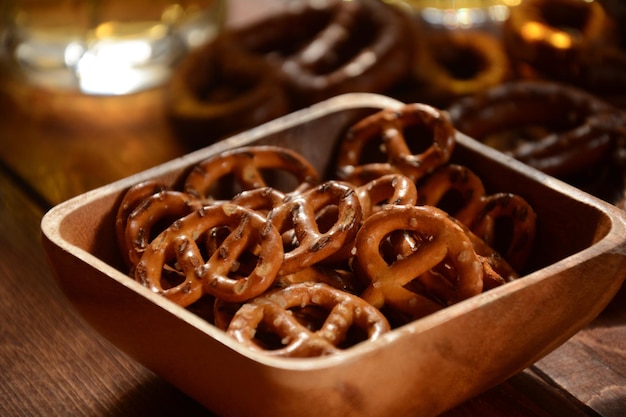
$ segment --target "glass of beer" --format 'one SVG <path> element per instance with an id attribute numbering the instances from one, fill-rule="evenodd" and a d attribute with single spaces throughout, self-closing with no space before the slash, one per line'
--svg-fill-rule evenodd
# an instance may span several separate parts
<path id="1" fill-rule="evenodd" d="M 508 18 L 509 8 L 518 4 L 523 0 L 398 0 L 398 2 L 403 3 L 415 11 L 425 23 L 438 28 L 451 29 L 488 28 L 499 24 Z"/>
<path id="2" fill-rule="evenodd" d="M 222 29 L 226 13 L 226 0 L 2 0 L 0 7 L 0 58 L 14 66 L 33 84 L 49 88 L 76 90 L 86 94 L 103 95 L 120 95 L 140 91 L 161 85 L 167 80 L 175 64 L 189 51 L 209 41 Z"/>

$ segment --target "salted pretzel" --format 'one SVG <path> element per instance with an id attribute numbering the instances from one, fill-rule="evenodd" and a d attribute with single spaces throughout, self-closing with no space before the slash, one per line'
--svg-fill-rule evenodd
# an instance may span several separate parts
<path id="1" fill-rule="evenodd" d="M 340 250 L 348 243 L 352 241 L 358 229 L 362 215 L 359 200 L 354 187 L 337 181 L 327 181 L 312 189 L 299 193 L 291 193 L 286 201 L 281 205 L 270 211 L 267 217 L 280 233 L 289 236 L 291 240 L 285 247 L 283 264 L 280 270 L 280 275 L 287 275 L 326 259 Z M 329 225 L 317 219 L 329 220 L 324 215 L 332 208 L 333 215 Z"/>
<path id="2" fill-rule="evenodd" d="M 460 227 L 444 212 L 432 206 L 398 206 L 390 205 L 370 216 L 363 224 L 357 235 L 356 242 L 357 253 L 354 262 L 354 268 L 367 280 L 368 286 L 360 296 L 377 308 L 390 307 L 400 312 L 410 319 L 416 319 L 439 310 L 447 306 L 480 293 L 483 288 L 483 267 L 473 248 L 472 242 Z M 381 243 L 391 235 L 400 231 L 409 233 L 417 244 L 413 251 L 388 261 L 381 252 Z"/>
<path id="3" fill-rule="evenodd" d="M 473 214 L 468 214 L 469 221 L 468 228 L 479 237 L 488 245 L 502 254 L 515 270 L 522 270 L 531 252 L 536 231 L 536 214 L 529 203 L 520 196 L 509 193 L 496 193 L 481 198 L 481 204 Z M 505 219 L 509 224 L 499 229 L 498 219 Z M 506 228 L 511 230 L 502 231 Z"/>
<path id="4" fill-rule="evenodd" d="M 321 283 L 351 294 L 357 295 L 363 288 L 352 271 L 347 269 L 337 269 L 322 265 L 315 265 L 313 266 L 304 268 L 294 273 L 277 277 L 272 288 L 285 288 L 292 285 L 308 283 L 309 284 Z M 226 330 L 237 310 L 241 307 L 242 303 L 231 303 L 216 299 L 212 307 L 213 323 L 222 330 Z"/>
<path id="5" fill-rule="evenodd" d="M 322 283 L 302 283 L 291 285 L 285 288 L 271 291 L 243 305 L 236 313 L 228 326 L 227 333 L 250 348 L 275 356 L 294 357 L 309 357 L 333 354 L 364 340 L 350 340 L 351 328 L 356 327 L 367 335 L 366 340 L 375 341 L 391 329 L 384 315 L 371 305 L 356 296 Z M 328 313 L 321 316 L 304 317 L 299 321 L 296 309 L 305 309 L 314 306 L 313 311 L 324 310 Z M 269 339 L 281 341 L 276 345 L 268 343 Z M 264 340 L 263 333 L 272 335 Z"/>
<path id="6" fill-rule="evenodd" d="M 457 219 L 464 224 L 468 224 L 477 209 L 481 204 L 482 199 L 487 194 L 482 181 L 476 174 L 466 167 L 458 164 L 447 164 L 440 167 L 431 174 L 424 178 L 417 186 L 419 204 L 435 206 L 445 211 Z"/>
<path id="7" fill-rule="evenodd" d="M 167 185 L 160 181 L 153 180 L 149 180 L 134 185 L 127 190 L 124 194 L 116 212 L 115 225 L 116 240 L 122 257 L 124 262 L 127 266 L 131 266 L 129 255 L 131 248 L 127 243 L 126 238 L 126 227 L 129 215 L 146 199 L 152 195 L 168 189 Z"/>
<path id="8" fill-rule="evenodd" d="M 272 186 L 272 182 L 293 180 L 290 183 L 281 185 L 293 187 L 283 192 L 288 192 L 306 189 L 319 182 L 319 176 L 316 170 L 309 161 L 296 151 L 284 147 L 265 145 L 234 148 L 216 155 L 196 164 L 185 180 L 184 191 L 189 194 L 207 203 L 217 200 L 229 200 L 239 192 L 247 190 Z M 215 190 L 219 185 L 223 185 L 229 177 L 233 177 L 236 183 L 232 185 L 232 190 Z M 227 197 L 220 196 L 224 191 Z"/>
<path id="9" fill-rule="evenodd" d="M 196 199 L 184 193 L 167 189 L 164 189 L 147 197 L 127 216 L 123 234 L 123 246 L 130 266 L 136 265 L 146 248 L 150 243 L 152 239 L 178 219 L 187 215 L 201 207 L 201 203 Z M 135 190 L 131 190 L 132 195 Z"/>
<path id="10" fill-rule="evenodd" d="M 134 278 L 153 291 L 162 295 L 182 306 L 188 306 L 206 294 L 231 302 L 239 302 L 246 301 L 264 292 L 272 285 L 281 265 L 283 256 L 282 238 L 268 220 L 254 211 L 229 203 L 224 203 L 203 207 L 180 219 L 154 239 L 145 250 L 135 270 Z M 206 254 L 202 247 L 203 239 L 215 228 L 227 228 L 230 232 L 213 252 Z M 255 260 L 253 269 L 242 276 L 238 268 L 243 256 L 252 256 Z M 177 282 L 167 282 L 163 275 L 169 271 L 177 278 Z"/>
<path id="11" fill-rule="evenodd" d="M 440 168 L 421 182 L 417 188 L 421 204 L 436 206 L 452 216 L 487 245 L 505 258 L 513 266 L 513 270 L 522 270 L 531 250 L 534 239 L 536 226 L 536 214 L 528 202 L 520 196 L 509 193 L 497 193 L 488 195 L 480 178 L 465 166 L 449 164 Z M 457 199 L 451 198 L 452 202 L 446 201 L 447 196 L 455 192 Z M 493 259 L 493 266 L 501 261 Z M 511 269 L 503 266 L 504 271 Z M 504 275 L 511 275 L 506 271 Z"/>
<path id="12" fill-rule="evenodd" d="M 443 112 L 425 104 L 413 103 L 396 110 L 392 109 L 384 109 L 359 121 L 348 130 L 341 143 L 337 160 L 338 177 L 357 185 L 361 185 L 383 175 L 394 173 L 400 173 L 416 181 L 448 161 L 455 144 L 455 130 Z M 382 152 L 374 162 L 368 162 L 372 159 L 371 151 L 377 147 Z"/>

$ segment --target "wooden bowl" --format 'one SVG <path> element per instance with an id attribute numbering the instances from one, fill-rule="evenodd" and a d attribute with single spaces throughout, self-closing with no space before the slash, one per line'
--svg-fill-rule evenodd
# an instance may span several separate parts
<path id="1" fill-rule="evenodd" d="M 354 121 L 383 108 L 398 108 L 402 103 L 380 95 L 355 93 L 339 96 L 245 132 L 198 151 L 69 200 L 51 209 L 41 221 L 43 246 L 61 289 L 90 324 L 120 349 L 220 416 L 374 416 L 436 415 L 500 383 L 555 349 L 596 317 L 618 291 L 626 275 L 626 214 L 610 205 L 459 134 L 452 161 L 466 165 L 483 179 L 488 192 L 506 191 L 523 195 L 537 211 L 538 233 L 528 269 L 521 278 L 396 329 L 374 342 L 365 342 L 332 356 L 306 359 L 274 358 L 244 347 L 202 318 L 141 286 L 126 274 L 114 238 L 114 216 L 124 190 L 141 181 L 158 178 L 173 184 L 180 180 L 191 166 L 208 157 L 233 147 L 251 144 L 271 144 L 292 147 L 313 162 L 321 173 L 332 172 L 333 158 L 340 134 Z"/>

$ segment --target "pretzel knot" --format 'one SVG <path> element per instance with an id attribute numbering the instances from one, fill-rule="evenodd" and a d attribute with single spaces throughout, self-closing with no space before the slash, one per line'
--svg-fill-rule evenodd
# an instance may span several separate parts
<path id="1" fill-rule="evenodd" d="M 267 217 L 281 234 L 288 236 L 288 241 L 284 250 L 284 260 L 280 272 L 281 276 L 293 273 L 328 258 L 354 239 L 360 223 L 362 214 L 359 200 L 353 187 L 347 184 L 334 181 L 328 181 L 315 188 L 302 193 L 296 193 L 290 194 L 285 202 L 271 211 Z"/>
<path id="2" fill-rule="evenodd" d="M 135 279 L 152 290 L 183 306 L 188 306 L 206 294 L 231 302 L 241 302 L 246 301 L 266 291 L 272 284 L 282 263 L 283 255 L 282 238 L 272 224 L 256 212 L 233 204 L 226 203 L 210 206 L 206 206 L 177 221 L 153 240 L 144 252 L 135 270 Z M 210 237 L 216 230 L 229 231 L 211 251 L 201 247 L 202 243 L 215 242 Z M 252 264 L 251 271 L 239 266 Z M 255 262 L 250 262 L 247 258 L 252 258 Z M 168 282 L 169 276 L 173 282 Z"/>
<path id="3" fill-rule="evenodd" d="M 461 227 L 444 212 L 432 206 L 398 206 L 390 205 L 369 217 L 363 224 L 356 238 L 356 249 L 355 267 L 368 281 L 369 285 L 362 294 L 363 298 L 377 308 L 388 307 L 411 319 L 417 319 L 452 304 L 478 294 L 482 291 L 483 268 L 470 240 Z M 385 240 L 397 233 L 410 234 L 415 244 L 410 252 L 401 253 L 390 259 L 380 252 Z"/>
<path id="4" fill-rule="evenodd" d="M 406 104 L 399 110 L 385 109 L 363 119 L 350 128 L 341 144 L 338 162 L 338 178 L 360 185 L 380 176 L 392 173 L 401 173 L 416 181 L 448 161 L 455 145 L 455 130 L 443 113 L 433 107 L 420 103 Z M 381 154 L 378 159 L 370 163 L 366 158 L 372 157 L 372 144 L 378 140 Z"/>
<path id="5" fill-rule="evenodd" d="M 284 192 L 289 192 L 307 189 L 319 182 L 319 175 L 310 162 L 297 152 L 288 148 L 273 146 L 250 146 L 232 149 L 209 158 L 196 165 L 186 178 L 184 186 L 185 192 L 208 203 L 221 199 L 229 200 L 240 191 L 264 188 L 270 186 L 287 188 Z M 227 177 L 234 177 L 236 182 L 232 187 L 234 191 L 224 197 L 219 194 L 226 192 L 215 188 L 226 183 Z"/>
<path id="6" fill-rule="evenodd" d="M 322 283 L 303 283 L 291 285 L 285 288 L 271 291 L 243 305 L 237 312 L 228 326 L 227 332 L 237 340 L 253 349 L 262 350 L 273 356 L 302 357 L 310 357 L 331 354 L 364 340 L 375 340 L 390 330 L 390 325 L 383 314 L 363 300 L 356 296 Z M 363 333 L 363 337 L 356 338 L 352 336 Z M 321 308 L 326 314 L 319 314 Z"/>

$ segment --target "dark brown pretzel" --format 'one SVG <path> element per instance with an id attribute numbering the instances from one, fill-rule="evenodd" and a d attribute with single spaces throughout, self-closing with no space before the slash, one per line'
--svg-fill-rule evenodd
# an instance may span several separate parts
<path id="1" fill-rule="evenodd" d="M 411 41 L 413 26 L 408 15 L 394 7 L 377 0 L 344 1 L 334 0 L 320 2 L 299 0 L 291 2 L 280 13 L 271 15 L 252 24 L 235 31 L 233 35 L 248 52 L 264 57 L 281 77 L 292 93 L 297 108 L 344 93 L 358 91 L 373 92 L 385 92 L 409 75 L 413 50 Z"/>
<path id="2" fill-rule="evenodd" d="M 291 285 L 283 289 L 271 291 L 242 306 L 237 312 L 230 323 L 227 332 L 237 340 L 255 350 L 261 350 L 269 355 L 293 357 L 308 357 L 332 354 L 352 345 L 349 336 L 350 329 L 355 326 L 365 331 L 368 340 L 376 340 L 391 329 L 388 322 L 378 310 L 358 297 L 321 283 L 304 283 Z M 299 321 L 296 314 L 290 309 L 305 308 L 310 306 L 323 309 L 329 313 L 320 320 L 320 324 L 314 323 L 320 318 L 312 317 L 310 323 Z M 267 331 L 281 342 L 275 347 L 265 345 L 260 337 L 262 324 Z"/>
<path id="3" fill-rule="evenodd" d="M 592 166 L 610 153 L 616 140 L 625 136 L 626 117 L 612 106 L 577 88 L 547 81 L 517 81 L 501 85 L 477 95 L 459 100 L 448 109 L 453 124 L 460 131 L 473 138 L 486 143 L 549 174 L 562 177 L 573 174 L 584 168 Z M 528 136 L 531 129 L 538 132 Z"/>
<path id="4" fill-rule="evenodd" d="M 444 212 L 432 206 L 399 206 L 389 205 L 366 220 L 357 235 L 356 242 L 357 253 L 355 259 L 355 267 L 367 280 L 369 284 L 361 296 L 367 301 L 379 308 L 387 306 L 399 311 L 411 319 L 417 319 L 447 306 L 480 293 L 483 288 L 483 266 L 475 252 L 471 241 L 461 228 Z M 396 232 L 405 232 L 411 234 L 416 245 L 412 251 L 390 260 L 385 259 L 385 255 L 381 251 L 383 241 Z"/>
<path id="5" fill-rule="evenodd" d="M 512 8 L 509 18 L 503 25 L 503 42 L 508 53 L 518 65 L 526 65 L 528 68 L 517 68 L 523 75 L 532 70 L 531 76 L 547 74 L 556 77 L 572 77 L 579 69 L 581 63 L 585 61 L 585 55 L 611 41 L 613 29 L 603 8 L 597 1 L 559 0 L 526 0 L 517 7 Z"/>
<path id="6" fill-rule="evenodd" d="M 355 189 L 347 184 L 334 181 L 328 181 L 317 187 L 301 193 L 292 193 L 282 205 L 275 208 L 268 214 L 268 218 L 281 234 L 286 234 L 294 240 L 285 250 L 284 261 L 280 271 L 280 275 L 287 275 L 314 264 L 327 258 L 342 249 L 346 244 L 351 242 L 356 234 L 362 216 L 360 204 Z M 330 225 L 319 225 L 318 220 L 329 207 L 335 208 L 335 214 Z"/>
<path id="7" fill-rule="evenodd" d="M 276 146 L 249 146 L 232 149 L 214 156 L 194 166 L 193 170 L 188 174 L 184 186 L 185 192 L 207 203 L 221 199 L 211 194 L 213 188 L 222 180 L 229 176 L 234 176 L 236 181 L 235 190 L 225 199 L 230 200 L 237 192 L 270 186 L 267 175 L 268 171 L 284 178 L 285 174 L 289 174 L 293 177 L 295 189 L 285 191 L 292 191 L 305 189 L 319 182 L 319 175 L 313 166 L 300 154 L 290 149 Z"/>
<path id="8" fill-rule="evenodd" d="M 233 204 L 225 203 L 204 207 L 180 219 L 154 239 L 144 252 L 135 270 L 135 279 L 152 290 L 183 306 L 189 305 L 205 294 L 230 302 L 239 302 L 246 301 L 266 291 L 273 283 L 283 260 L 282 239 L 270 222 L 254 211 Z M 203 239 L 216 228 L 226 228 L 229 232 L 213 253 L 205 254 L 201 248 Z M 243 276 L 239 270 L 240 260 L 247 253 L 255 258 L 254 268 Z M 164 281 L 164 273 L 167 269 L 179 276 L 179 282 L 170 287 Z"/>
<path id="9" fill-rule="evenodd" d="M 400 173 L 416 181 L 448 161 L 455 144 L 455 130 L 442 112 L 426 104 L 414 103 L 397 110 L 386 109 L 378 112 L 359 121 L 349 129 L 342 141 L 337 164 L 339 178 L 355 184 L 361 185 L 383 175 L 394 173 Z M 378 142 L 383 154 L 380 161 L 367 162 L 365 153 L 368 145 L 372 146 L 372 142 Z M 423 136 L 418 134 L 420 128 L 426 131 Z M 420 147 L 426 149 L 422 151 L 413 150 Z"/>
<path id="10" fill-rule="evenodd" d="M 167 96 L 166 104 L 168 116 L 178 136 L 195 147 L 205 146 L 227 135 L 255 127 L 290 112 L 291 103 L 277 73 L 260 57 L 246 53 L 226 32 L 215 40 L 190 53 L 175 70 L 166 90 Z"/>

